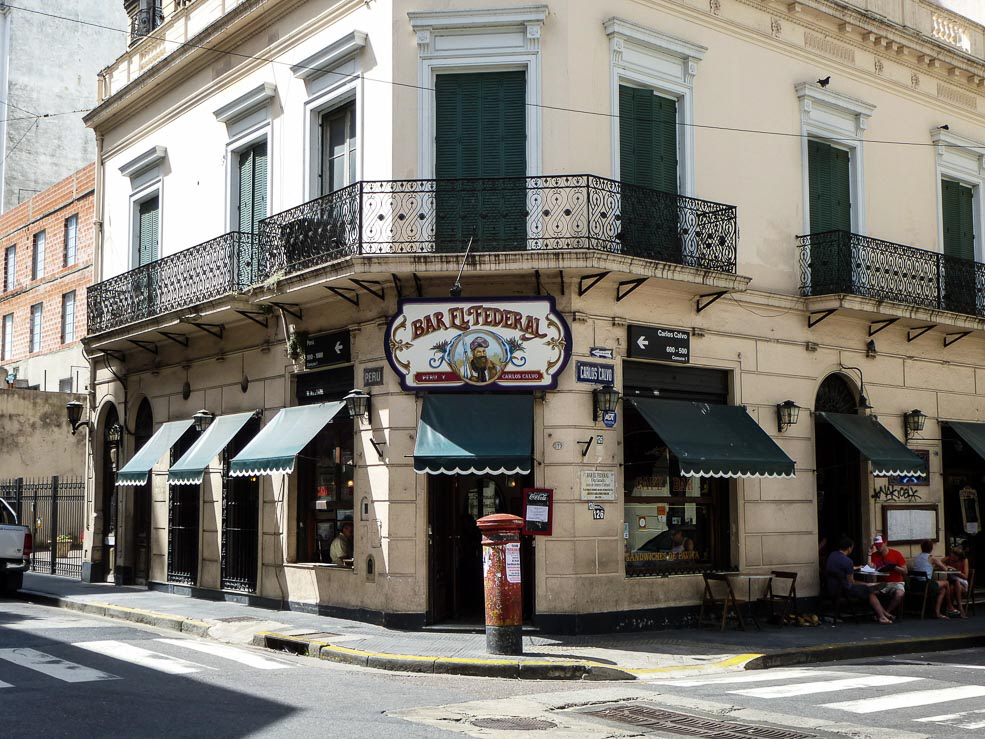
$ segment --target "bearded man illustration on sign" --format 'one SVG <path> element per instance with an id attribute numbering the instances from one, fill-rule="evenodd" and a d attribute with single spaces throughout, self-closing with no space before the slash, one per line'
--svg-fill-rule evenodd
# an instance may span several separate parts
<path id="1" fill-rule="evenodd" d="M 470 342 L 468 351 L 462 361 L 461 374 L 462 378 L 472 383 L 486 383 L 496 378 L 499 373 L 495 364 L 488 354 L 490 343 L 484 336 L 478 336 Z"/>

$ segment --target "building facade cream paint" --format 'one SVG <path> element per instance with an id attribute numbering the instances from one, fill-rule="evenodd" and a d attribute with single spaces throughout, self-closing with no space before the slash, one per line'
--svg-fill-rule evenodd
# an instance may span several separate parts
<path id="1" fill-rule="evenodd" d="M 230 154 L 238 141 L 267 136 L 270 160 L 268 212 L 275 213 L 311 199 L 312 112 L 355 95 L 359 113 L 358 180 L 431 178 L 429 103 L 435 70 L 527 69 L 529 101 L 541 106 L 528 117 L 527 175 L 579 173 L 618 177 L 613 83 L 624 78 L 682 96 L 691 125 L 684 141 L 682 194 L 737 205 L 740 234 L 737 277 L 615 255 L 558 252 L 476 256 L 463 278 L 465 295 L 533 295 L 537 289 L 535 269 L 573 330 L 573 359 L 586 359 L 589 346 L 614 347 L 619 388 L 629 323 L 693 330 L 691 365 L 729 371 L 731 404 L 741 404 L 798 465 L 796 479 L 742 479 L 731 483 L 730 562 L 741 570 L 795 570 L 803 596 L 818 592 L 814 422 L 810 411 L 823 378 L 840 371 L 859 392 L 859 367 L 873 414 L 901 439 L 904 411 L 920 407 L 930 418 L 913 447 L 930 451 L 930 486 L 920 490 L 922 505 L 942 503 L 940 419 L 980 420 L 985 406 L 984 323 L 980 318 L 849 297 L 801 298 L 798 234 L 806 232 L 805 151 L 800 134 L 847 120 L 841 105 L 868 110 L 849 144 L 856 154 L 856 231 L 870 237 L 940 252 L 938 128 L 982 144 L 984 29 L 964 19 L 972 52 L 932 41 L 931 5 L 915 0 L 879 10 L 925 33 L 909 35 L 877 16 L 820 0 L 779 7 L 728 0 L 579 3 L 476 2 L 434 3 L 398 0 L 325 4 L 282 0 L 257 9 L 236 2 L 194 2 L 164 22 L 163 35 L 187 38 L 226 11 L 214 43 L 257 59 L 176 50 L 171 66 L 127 89 L 156 58 L 148 38 L 103 73 L 104 100 L 88 121 L 104 139 L 105 235 L 101 280 L 131 270 L 134 193 L 160 188 L 162 258 L 228 230 Z M 315 333 L 350 328 L 356 385 L 364 368 L 384 365 L 383 328 L 397 306 L 390 275 L 399 274 L 406 294 L 416 273 L 427 296 L 445 296 L 459 266 L 461 255 L 390 255 L 346 260 L 183 311 L 226 326 L 221 340 L 193 330 L 188 348 L 161 339 L 155 329 L 173 330 L 176 313 L 88 336 L 90 352 L 125 350 L 126 407 L 121 383 L 97 364 L 97 408 L 115 402 L 132 430 L 139 401 L 148 398 L 156 423 L 188 418 L 201 407 L 218 414 L 263 408 L 265 421 L 294 401 L 295 366 L 285 355 L 286 323 Z M 366 520 L 356 519 L 354 569 L 294 563 L 297 475 L 263 477 L 258 596 L 373 614 L 424 614 L 428 608 L 428 480 L 411 469 L 420 402 L 386 369 L 384 387 L 373 389 L 372 421 L 357 423 L 354 489 L 372 503 Z M 623 572 L 623 494 L 595 521 L 577 492 L 579 469 L 613 469 L 622 491 L 621 431 L 591 423 L 591 386 L 575 383 L 571 368 L 535 406 L 534 483 L 555 489 L 554 534 L 534 543 L 537 614 L 623 613 L 615 628 L 643 627 L 661 622 L 649 609 L 698 603 L 701 577 L 627 578 Z M 221 471 L 212 469 L 203 488 L 199 587 L 218 589 Z M 165 459 L 154 473 L 151 581 L 166 581 L 168 507 Z M 366 34 L 365 46 L 306 81 L 290 69 L 355 32 Z M 228 310 L 265 301 L 302 306 L 302 320 L 271 314 L 264 329 Z M 383 301 L 363 293 L 358 308 L 324 290 L 324 285 L 350 286 L 349 276 L 386 283 Z M 860 517 L 866 535 L 882 528 L 881 504 L 870 496 L 885 481 L 864 476 Z M 798 424 L 779 434 L 774 406 L 789 398 L 804 409 Z M 156 146 L 167 152 L 148 170 L 126 177 L 120 170 Z M 617 303 L 616 274 L 651 279 Z M 615 274 L 579 296 L 579 276 L 604 271 Z M 874 337 L 879 349 L 866 353 L 873 320 L 902 319 Z M 724 289 L 732 291 L 699 314 L 695 298 Z M 266 82 L 276 93 L 252 108 L 243 101 Z M 216 112 L 240 101 L 243 117 L 220 123 Z M 832 307 L 838 312 L 809 329 L 808 314 Z M 604 438 L 582 459 L 579 442 L 594 433 Z M 940 327 L 910 342 L 905 329 L 932 324 Z M 127 344 L 129 338 L 155 342 L 156 356 Z M 973 332 L 944 350 L 944 333 Z M 843 112 L 826 121 L 821 97 Z M 607 34 L 605 22 L 617 18 L 623 33 Z M 133 455 L 132 436 L 126 434 L 121 459 Z M 796 93 L 803 82 L 811 89 L 809 106 Z M 382 462 L 368 442 L 371 437 L 385 446 Z M 104 484 L 97 464 L 93 490 Z M 823 92 L 814 81 L 831 76 Z"/>

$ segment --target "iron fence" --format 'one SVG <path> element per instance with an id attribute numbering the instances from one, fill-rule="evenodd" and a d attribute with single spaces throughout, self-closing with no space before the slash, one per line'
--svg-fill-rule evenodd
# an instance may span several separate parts
<path id="1" fill-rule="evenodd" d="M 799 237 L 800 246 L 801 293 L 806 296 L 845 293 L 917 306 L 951 311 L 970 315 L 985 316 L 985 265 L 969 260 L 842 231 L 832 231 Z"/>
<path id="2" fill-rule="evenodd" d="M 155 7 L 138 10 L 130 19 L 130 44 L 132 45 L 142 37 L 147 35 L 153 30 L 163 24 L 164 20 L 163 11 L 158 2 Z"/>
<path id="3" fill-rule="evenodd" d="M 81 578 L 85 529 L 85 484 L 83 479 L 54 477 L 34 480 L 16 479 L 0 480 L 0 495 L 14 510 L 20 523 L 29 527 L 33 537 L 33 547 L 30 570 L 39 573 Z"/>

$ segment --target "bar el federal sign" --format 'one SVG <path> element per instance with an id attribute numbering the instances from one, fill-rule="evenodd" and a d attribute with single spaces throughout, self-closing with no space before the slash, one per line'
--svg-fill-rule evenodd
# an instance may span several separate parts
<path id="1" fill-rule="evenodd" d="M 388 324 L 385 342 L 387 358 L 405 389 L 554 388 L 570 357 L 571 345 L 570 327 L 557 310 L 552 297 L 502 299 L 409 299 L 400 301 L 397 313 Z"/>

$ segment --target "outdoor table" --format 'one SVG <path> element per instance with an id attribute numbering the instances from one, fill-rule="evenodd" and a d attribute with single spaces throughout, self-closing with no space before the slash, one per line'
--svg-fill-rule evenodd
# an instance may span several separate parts
<path id="1" fill-rule="evenodd" d="M 761 580 L 766 581 L 763 585 L 763 591 L 765 594 L 770 582 L 773 578 L 772 574 L 767 574 L 726 572 L 725 575 L 731 579 L 745 579 L 747 582 L 747 604 L 748 614 L 751 618 L 757 629 L 761 631 L 761 627 L 756 617 L 753 605 L 752 591 L 753 581 Z M 740 619 L 740 625 L 742 625 L 741 618 Z"/>
<path id="2" fill-rule="evenodd" d="M 890 573 L 876 572 L 863 572 L 855 569 L 854 574 L 854 579 L 862 579 L 866 582 L 877 582 L 879 578 L 884 578 L 888 577 Z"/>
<path id="3" fill-rule="evenodd" d="M 961 575 L 960 571 L 956 570 L 946 570 L 936 569 L 932 572 L 934 577 L 940 579 L 946 579 L 952 575 Z"/>

